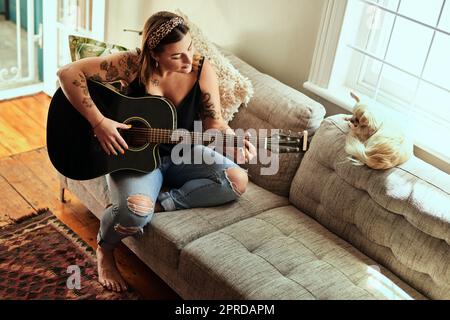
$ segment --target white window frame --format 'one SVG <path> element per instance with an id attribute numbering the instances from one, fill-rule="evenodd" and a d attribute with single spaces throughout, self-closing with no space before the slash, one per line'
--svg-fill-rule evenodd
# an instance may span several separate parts
<path id="1" fill-rule="evenodd" d="M 339 56 L 342 51 L 339 46 L 347 45 L 340 43 L 341 36 L 341 32 L 345 26 L 345 16 L 349 0 L 328 0 L 324 8 L 320 27 L 309 77 L 307 82 L 303 84 L 304 88 L 338 106 L 349 112 L 353 111 L 354 103 L 349 94 L 349 90 L 345 90 L 333 87 L 334 80 L 333 77 L 340 72 L 334 72 L 342 66 L 335 65 L 335 61 L 340 61 Z M 448 153 L 436 148 L 427 145 L 428 138 L 424 134 L 423 138 L 419 136 L 415 142 L 415 155 L 430 163 L 444 171 L 450 174 L 450 157 Z M 353 83 L 352 87 L 361 93 L 368 92 L 363 81 L 357 81 L 360 83 Z M 369 103 L 374 104 L 382 108 L 387 108 L 379 103 L 362 94 L 363 99 Z"/>

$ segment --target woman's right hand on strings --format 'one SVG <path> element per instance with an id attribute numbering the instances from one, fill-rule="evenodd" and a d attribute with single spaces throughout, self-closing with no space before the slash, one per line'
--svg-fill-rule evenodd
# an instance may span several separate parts
<path id="1" fill-rule="evenodd" d="M 101 122 L 93 128 L 94 135 L 99 141 L 103 149 L 108 155 L 113 154 L 117 156 L 117 151 L 124 155 L 125 151 L 123 150 L 128 150 L 128 145 L 119 133 L 118 129 L 128 129 L 132 127 L 105 117 L 101 121 Z"/>

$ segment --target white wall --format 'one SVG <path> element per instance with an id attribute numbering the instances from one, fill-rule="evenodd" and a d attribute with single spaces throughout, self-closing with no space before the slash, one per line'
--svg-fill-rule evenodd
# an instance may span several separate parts
<path id="1" fill-rule="evenodd" d="M 106 41 L 121 44 L 128 47 L 140 46 L 140 38 L 137 34 L 123 32 L 123 28 L 141 30 L 147 18 L 152 14 L 161 10 L 173 11 L 178 8 L 186 14 L 192 21 L 198 25 L 210 40 L 229 50 L 259 70 L 272 76 L 295 89 L 303 90 L 302 84 L 307 80 L 312 59 L 323 7 L 326 0 L 170 0 L 107 0 L 107 14 Z"/>

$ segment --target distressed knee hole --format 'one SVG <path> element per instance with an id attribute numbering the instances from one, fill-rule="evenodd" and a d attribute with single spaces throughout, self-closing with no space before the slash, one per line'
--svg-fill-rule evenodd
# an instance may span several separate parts
<path id="1" fill-rule="evenodd" d="M 244 193 L 245 193 L 248 183 L 248 176 L 246 170 L 245 170 L 241 168 L 230 168 L 225 170 L 225 175 L 232 187 L 234 192 L 239 196 L 240 196 Z"/>
<path id="2" fill-rule="evenodd" d="M 142 195 L 134 195 L 127 198 L 127 205 L 130 210 L 134 213 L 141 216 L 146 216 L 152 213 L 154 208 L 154 206 L 153 202 L 148 196 Z"/>
<path id="3" fill-rule="evenodd" d="M 129 236 L 137 234 L 143 234 L 143 228 L 141 227 L 125 227 L 119 224 L 117 224 L 114 226 L 114 230 L 120 234 L 122 235 Z"/>

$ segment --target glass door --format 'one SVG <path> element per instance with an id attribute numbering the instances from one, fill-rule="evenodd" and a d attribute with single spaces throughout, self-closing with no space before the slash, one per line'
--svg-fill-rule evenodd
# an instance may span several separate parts
<path id="1" fill-rule="evenodd" d="M 22 95 L 26 94 L 30 91 L 35 91 L 42 87 L 41 82 L 43 78 L 42 71 L 42 0 L 0 0 L 0 100 Z"/>
<path id="2" fill-rule="evenodd" d="M 71 62 L 71 58 L 69 48 L 69 35 L 78 35 L 93 38 L 100 41 L 104 41 L 105 11 L 105 0 L 44 0 L 44 45 L 44 91 L 51 96 L 55 91 L 58 86 L 56 74 L 58 68 L 66 64 Z"/>

